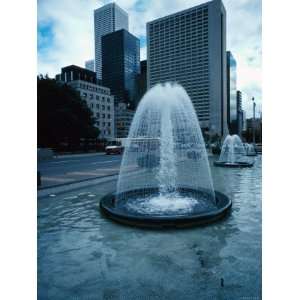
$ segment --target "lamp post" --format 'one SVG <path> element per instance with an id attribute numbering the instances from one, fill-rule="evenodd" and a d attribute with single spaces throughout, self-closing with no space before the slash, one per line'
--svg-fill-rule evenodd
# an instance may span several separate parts
<path id="1" fill-rule="evenodd" d="M 253 138 L 253 145 L 255 145 L 255 109 L 256 105 L 254 97 L 252 97 L 253 105 L 253 118 L 252 122 L 253 120 L 252 124 Z"/>

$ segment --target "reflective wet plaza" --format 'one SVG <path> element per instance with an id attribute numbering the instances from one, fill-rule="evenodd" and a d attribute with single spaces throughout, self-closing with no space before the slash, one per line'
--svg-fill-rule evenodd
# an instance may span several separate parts
<path id="1" fill-rule="evenodd" d="M 256 162 L 252 168 L 236 169 L 213 167 L 213 161 L 218 157 L 210 157 L 211 172 L 215 189 L 229 196 L 233 203 L 231 214 L 226 219 L 210 225 L 191 229 L 169 230 L 162 231 L 141 229 L 119 225 L 101 216 L 99 212 L 99 201 L 102 196 L 116 189 L 116 180 L 57 195 L 52 195 L 38 199 L 38 299 L 96 299 L 199 299 L 203 300 L 214 299 L 261 299 L 261 155 L 253 158 Z"/>

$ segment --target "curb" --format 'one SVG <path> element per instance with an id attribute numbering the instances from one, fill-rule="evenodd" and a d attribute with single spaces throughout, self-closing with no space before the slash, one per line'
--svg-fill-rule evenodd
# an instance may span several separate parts
<path id="1" fill-rule="evenodd" d="M 58 194 L 78 189 L 89 186 L 97 185 L 97 184 L 115 180 L 118 178 L 118 174 L 111 174 L 113 175 L 104 176 L 100 177 L 90 178 L 58 185 L 49 187 L 46 187 L 38 189 L 37 194 L 37 198 L 42 198 L 50 195 L 51 194 Z"/>
<path id="2" fill-rule="evenodd" d="M 85 179 L 79 181 L 66 183 L 54 186 L 49 187 L 41 188 L 37 190 L 37 198 L 42 198 L 50 195 L 51 194 L 58 194 L 67 192 L 78 189 L 103 183 L 111 181 L 114 181 L 118 179 L 119 173 L 115 173 L 110 175 L 104 176 Z M 140 169 L 139 171 L 133 171 L 127 174 L 133 175 L 141 173 Z"/>

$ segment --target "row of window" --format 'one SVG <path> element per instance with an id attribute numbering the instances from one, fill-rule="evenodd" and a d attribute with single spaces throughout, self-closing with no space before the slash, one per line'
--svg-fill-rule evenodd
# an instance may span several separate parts
<path id="1" fill-rule="evenodd" d="M 208 38 L 208 31 L 207 30 L 203 31 L 194 31 L 182 32 L 174 34 L 167 34 L 159 36 L 150 36 L 149 40 L 150 42 L 150 46 L 153 44 L 157 44 L 160 42 L 165 41 L 169 41 L 169 40 L 178 42 L 177 41 L 179 40 L 186 39 L 189 41 L 200 41 Z"/>
<path id="2" fill-rule="evenodd" d="M 160 55 L 160 56 L 164 55 L 167 57 L 171 56 L 170 55 L 170 51 L 174 50 L 173 51 L 173 53 L 176 53 L 180 55 L 190 55 L 192 50 L 196 54 L 202 51 L 204 52 L 208 47 L 208 42 L 204 42 L 200 44 L 198 43 L 188 43 L 185 41 L 183 42 L 174 43 L 170 44 L 166 44 L 157 46 L 150 47 L 150 55 L 154 56 L 156 55 Z M 175 49 L 180 44 L 180 48 Z"/>
<path id="3" fill-rule="evenodd" d="M 111 127 L 111 123 L 109 122 L 102 122 L 102 127 L 108 126 L 106 127 Z M 100 126 L 100 122 L 98 121 L 95 122 L 96 126 Z"/>
<path id="4" fill-rule="evenodd" d="M 182 69 L 181 72 L 171 72 L 173 71 L 167 72 L 158 72 L 160 71 L 153 73 L 151 71 L 150 80 L 150 84 L 155 83 L 158 81 L 169 80 L 183 80 L 180 78 L 183 78 L 183 73 L 186 74 L 185 70 L 186 71 L 187 70 Z M 200 85 L 208 84 L 208 80 L 206 79 L 205 78 L 209 75 L 203 76 L 202 76 L 198 74 L 192 75 L 189 72 L 188 74 L 187 74 L 190 77 L 186 80 L 185 81 L 185 82 L 193 84 L 198 84 L 196 85 L 202 84 Z"/>
<path id="5" fill-rule="evenodd" d="M 105 110 L 105 108 L 109 111 L 111 110 L 111 107 L 109 106 L 105 107 L 105 106 L 106 105 L 102 105 L 101 108 L 103 110 Z M 94 108 L 94 103 L 90 103 L 90 108 L 94 109 L 92 108 Z M 100 109 L 100 105 L 98 103 L 97 105 L 96 103 L 95 108 Z"/>
<path id="6" fill-rule="evenodd" d="M 110 97 L 107 97 L 107 98 L 103 96 L 95 95 L 95 96 L 94 98 L 94 94 L 90 93 L 89 95 L 89 99 L 91 100 L 95 99 L 100 101 L 100 97 L 103 102 L 104 101 L 106 100 L 107 103 L 110 103 L 111 101 Z M 87 98 L 88 94 L 84 92 L 82 92 L 81 95 L 83 98 Z"/>
<path id="7" fill-rule="evenodd" d="M 179 27 L 180 26 L 175 27 L 168 29 L 170 28 L 163 29 L 159 31 L 154 32 L 149 34 L 149 36 L 151 39 L 156 37 L 157 38 L 167 35 L 172 36 L 176 36 L 187 33 L 197 33 L 201 34 L 208 31 L 208 25 L 206 24 L 202 25 L 200 24 L 196 24 L 191 26 L 186 25 L 188 26 L 183 25 Z"/>
<path id="8" fill-rule="evenodd" d="M 204 22 L 197 22 L 187 23 L 183 23 L 179 25 L 175 25 L 163 27 L 159 28 L 161 29 L 154 30 L 150 30 L 149 32 L 149 36 L 152 37 L 154 35 L 160 35 L 166 33 L 175 33 L 181 31 L 189 30 L 194 29 L 203 29 L 201 28 L 207 29 L 208 27 L 208 22 L 206 21 Z"/>
<path id="9" fill-rule="evenodd" d="M 102 118 L 106 118 L 106 116 L 109 120 L 111 117 L 111 115 L 109 114 L 102 114 Z M 100 118 L 100 113 L 96 112 L 95 114 L 94 112 L 94 116 L 98 118 Z"/>
<path id="10" fill-rule="evenodd" d="M 103 129 L 101 130 L 100 128 L 99 132 L 100 130 L 100 135 L 111 135 L 111 130 L 109 129 Z"/>
<path id="11" fill-rule="evenodd" d="M 170 17 L 169 20 L 165 20 L 156 22 L 149 25 L 150 31 L 156 30 L 163 26 L 167 26 L 175 24 L 179 24 L 191 21 L 200 20 L 207 20 L 208 16 L 208 10 L 202 10 L 195 12 L 191 12 L 184 14 L 176 16 Z"/>
<path id="12" fill-rule="evenodd" d="M 92 86 L 88 84 L 80 83 L 79 86 L 80 88 L 93 91 L 96 92 L 98 92 L 104 94 L 109 94 L 109 91 L 99 87 Z"/>
<path id="13" fill-rule="evenodd" d="M 158 43 L 165 40 L 170 41 L 168 40 L 175 41 L 173 40 L 177 41 L 181 39 L 185 39 L 190 40 L 194 39 L 195 41 L 207 38 L 208 36 L 208 30 L 206 29 L 204 30 L 195 30 L 183 31 L 177 32 L 172 34 L 166 33 L 162 35 L 154 35 L 149 37 L 149 40 L 151 44 L 154 43 Z"/>
<path id="14" fill-rule="evenodd" d="M 164 63 L 168 64 L 168 61 L 176 61 L 176 64 L 184 59 L 188 60 L 192 60 L 193 62 L 197 61 L 198 62 L 208 60 L 208 53 L 193 50 L 189 52 L 188 53 L 176 51 L 176 52 L 162 53 L 154 53 L 156 54 L 150 52 L 150 57 L 149 59 L 151 63 L 152 64 L 156 62 L 159 62 L 159 64 Z"/>
<path id="15" fill-rule="evenodd" d="M 196 59 L 193 57 L 186 57 L 186 56 L 181 59 L 170 58 L 167 60 L 151 59 L 151 63 L 152 65 L 151 70 L 150 68 L 151 73 L 159 70 L 164 70 L 169 71 L 169 69 L 173 69 L 173 70 L 177 69 L 181 70 L 182 69 L 187 69 L 191 71 L 191 67 L 193 70 L 195 74 L 199 69 L 202 70 L 208 67 L 208 63 L 209 63 L 207 58 L 200 59 Z"/>

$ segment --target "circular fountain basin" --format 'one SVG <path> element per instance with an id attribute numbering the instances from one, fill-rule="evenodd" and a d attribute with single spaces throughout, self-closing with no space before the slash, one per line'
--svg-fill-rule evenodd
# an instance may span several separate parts
<path id="1" fill-rule="evenodd" d="M 120 223 L 133 226 L 153 228 L 173 228 L 190 227 L 214 222 L 225 216 L 230 210 L 232 203 L 230 199 L 225 195 L 219 192 L 215 191 L 216 205 L 209 200 L 210 194 L 205 190 L 196 190 L 188 188 L 179 188 L 174 199 L 170 196 L 162 200 L 157 188 L 148 188 L 146 189 L 133 190 L 122 194 L 111 193 L 103 197 L 100 202 L 100 209 L 103 214 L 111 219 Z"/>
<path id="2" fill-rule="evenodd" d="M 218 167 L 236 168 L 243 168 L 252 167 L 254 163 L 253 162 L 249 163 L 251 162 L 234 162 L 234 163 L 219 161 L 214 161 L 214 165 Z"/>
<path id="3" fill-rule="evenodd" d="M 255 153 L 248 153 L 245 155 L 250 156 L 257 156 L 257 154 Z"/>

